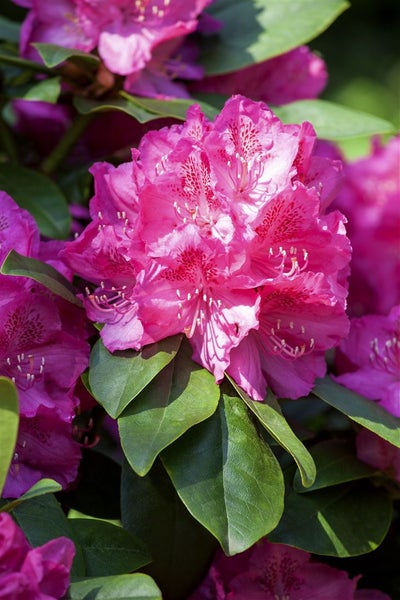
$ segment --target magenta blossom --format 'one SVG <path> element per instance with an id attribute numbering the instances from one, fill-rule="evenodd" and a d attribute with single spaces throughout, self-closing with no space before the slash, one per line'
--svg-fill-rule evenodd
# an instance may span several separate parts
<path id="1" fill-rule="evenodd" d="M 87 336 L 85 314 L 83 310 L 52 294 L 41 285 L 28 278 L 0 275 L 0 374 L 9 378 L 16 384 L 19 400 L 20 426 L 14 456 L 4 489 L 4 496 L 17 498 L 42 477 L 51 477 L 65 487 L 76 477 L 80 456 L 80 446 L 72 439 L 72 423 L 78 403 L 74 390 L 77 380 L 88 364 L 89 346 L 85 340 Z M 13 248 L 24 254 L 33 256 L 61 268 L 67 276 L 70 272 L 55 254 L 59 252 L 61 241 L 40 242 L 38 229 L 28 212 L 19 208 L 9 196 L 1 192 L 0 218 L 2 225 L 0 233 L 0 261 L 4 259 L 8 251 Z"/>
<path id="2" fill-rule="evenodd" d="M 233 94 L 244 94 L 256 100 L 261 100 L 272 105 L 280 105 L 302 99 L 312 99 L 317 97 L 325 88 L 327 80 L 327 73 L 326 66 L 322 58 L 313 53 L 305 46 L 300 46 L 280 55 L 260 63 L 255 64 L 231 73 L 221 75 L 207 76 L 189 85 L 191 91 L 223 94 L 229 96 Z"/>
<path id="3" fill-rule="evenodd" d="M 400 482 L 400 449 L 369 430 L 365 429 L 361 429 L 358 433 L 356 439 L 357 457 L 369 465 L 375 468 L 385 472 L 394 479 Z"/>
<path id="4" fill-rule="evenodd" d="M 349 336 L 343 340 L 338 350 L 337 365 L 338 376 L 334 377 L 335 381 L 372 400 L 376 401 L 395 416 L 400 416 L 400 305 L 393 308 L 387 316 L 371 315 L 352 319 Z"/>
<path id="5" fill-rule="evenodd" d="M 70 581 L 70 572 L 75 551 L 73 542 L 64 536 L 51 540 L 43 545 L 33 549 L 28 543 L 23 533 L 8 513 L 2 512 L 0 516 L 0 600 L 59 600 L 67 592 Z"/>
<path id="6" fill-rule="evenodd" d="M 309 553 L 283 544 L 273 544 L 264 539 L 242 554 L 231 557 L 227 557 L 218 552 L 204 581 L 192 595 L 189 600 L 331 600 L 339 598 L 343 600 L 360 600 L 365 597 L 371 600 L 390 600 L 387 595 L 376 590 L 368 590 L 369 597 L 363 595 L 367 590 L 355 590 L 359 577 L 350 579 L 347 573 L 319 562 L 312 560 Z"/>
<path id="7" fill-rule="evenodd" d="M 349 308 L 354 317 L 369 313 L 386 314 L 394 304 L 400 304 L 400 136 L 393 138 L 385 145 L 381 145 L 376 138 L 373 142 L 371 154 L 365 158 L 360 159 L 348 164 L 344 171 L 344 186 L 334 205 L 348 217 L 348 230 L 353 250 L 349 296 Z"/>
<path id="8" fill-rule="evenodd" d="M 22 26 L 20 45 L 22 56 L 36 60 L 39 56 L 31 44 L 37 42 L 50 43 L 87 52 L 97 49 L 98 54 L 109 71 L 125 77 L 125 89 L 134 93 L 144 93 L 148 95 L 185 95 L 183 90 L 173 84 L 172 79 L 189 77 L 200 76 L 199 67 L 190 66 L 177 59 L 177 52 L 180 48 L 185 37 L 197 28 L 199 15 L 211 0 L 139 0 L 135 2 L 131 0 L 119 0 L 111 2 L 107 0 L 63 0 L 55 3 L 50 1 L 32 0 L 28 14 Z"/>
<path id="9" fill-rule="evenodd" d="M 116 167 L 102 163 L 94 166 L 95 194 L 90 206 L 92 221 L 77 240 L 67 243 L 63 257 L 75 271 L 96 285 L 84 301 L 89 317 L 105 324 L 100 335 L 109 350 L 137 349 L 171 335 L 183 332 L 191 342 L 194 359 L 214 374 L 220 382 L 226 370 L 254 399 L 263 399 L 268 384 L 280 395 L 297 397 L 309 391 L 315 378 L 324 374 L 323 353 L 348 332 L 348 322 L 345 315 L 346 277 L 350 255 L 342 216 L 338 212 L 324 213 L 321 209 L 325 181 L 331 179 L 336 167 L 328 159 L 315 176 L 313 150 L 315 133 L 310 124 L 285 125 L 264 105 L 236 95 L 228 102 L 213 123 L 208 121 L 197 107 L 190 108 L 186 123 L 150 132 L 144 136 L 138 150 L 133 150 L 133 161 Z"/>

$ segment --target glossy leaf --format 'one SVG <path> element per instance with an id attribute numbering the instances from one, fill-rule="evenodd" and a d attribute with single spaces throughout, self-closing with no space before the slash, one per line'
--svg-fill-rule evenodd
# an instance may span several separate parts
<path id="1" fill-rule="evenodd" d="M 220 395 L 220 391 L 213 375 L 193 361 L 189 344 L 181 345 L 179 353 L 150 383 L 135 399 L 122 414 L 118 422 L 122 448 L 132 468 L 140 475 L 146 475 L 158 454 L 191 427 L 211 416 L 216 409 Z"/>
<path id="2" fill-rule="evenodd" d="M 133 96 L 125 92 L 121 92 L 119 98 L 102 101 L 78 97 L 74 99 L 75 108 L 82 114 L 88 114 L 113 110 L 117 110 L 125 113 L 133 117 L 142 124 L 156 119 L 168 117 L 184 120 L 188 109 L 194 103 L 199 104 L 208 118 L 213 119 L 218 112 L 216 108 L 204 102 L 192 100 L 181 99 L 165 100 L 148 98 Z"/>
<path id="3" fill-rule="evenodd" d="M 294 481 L 294 489 L 299 492 L 306 492 L 360 479 L 369 477 L 375 473 L 374 469 L 357 459 L 354 445 L 346 440 L 336 439 L 325 440 L 313 446 L 310 451 L 317 467 L 317 475 L 313 484 L 307 488 L 303 487 L 298 473 L 295 474 Z"/>
<path id="4" fill-rule="evenodd" d="M 76 576 L 85 576 L 86 572 L 84 555 L 79 541 L 69 521 L 65 515 L 60 505 L 53 495 L 48 494 L 46 495 L 34 498 L 20 504 L 13 510 L 13 514 L 26 536 L 30 544 L 35 547 L 42 545 L 50 540 L 61 536 L 65 536 L 73 540 L 76 551 L 71 573 Z"/>
<path id="5" fill-rule="evenodd" d="M 33 43 L 32 45 L 36 48 L 44 63 L 48 68 L 52 68 L 58 66 L 66 60 L 71 58 L 78 59 L 86 63 L 91 66 L 96 67 L 100 64 L 100 59 L 93 54 L 82 52 L 73 48 L 67 48 L 53 44 L 41 43 Z"/>
<path id="6" fill-rule="evenodd" d="M 12 249 L 8 254 L 1 267 L 0 271 L 2 274 L 9 275 L 28 277 L 42 284 L 53 293 L 78 306 L 83 306 L 80 300 L 75 294 L 72 284 L 59 272 L 52 266 L 35 259 L 21 255 Z"/>
<path id="7" fill-rule="evenodd" d="M 49 77 L 39 82 L 34 85 L 24 94 L 23 99 L 26 100 L 37 101 L 41 101 L 51 103 L 57 103 L 61 90 L 61 81 L 59 77 Z"/>
<path id="8" fill-rule="evenodd" d="M 48 177 L 37 171 L 16 165 L 8 164 L 0 164 L 0 188 L 8 193 L 17 203 L 20 207 L 29 211 L 36 221 L 41 233 L 46 237 L 60 239 L 66 238 L 70 229 L 71 219 L 66 200 L 59 187 Z"/>
<path id="9" fill-rule="evenodd" d="M 322 400 L 348 416 L 348 417 L 399 448 L 400 448 L 400 419 L 394 416 L 376 403 L 336 383 L 328 377 L 317 381 L 312 393 Z"/>
<path id="10" fill-rule="evenodd" d="M 22 502 L 41 496 L 46 494 L 59 492 L 63 488 L 60 484 L 52 479 L 44 478 L 39 481 L 32 486 L 29 490 L 20 496 L 16 499 L 9 501 L 6 505 L 2 507 L 2 510 L 11 511 Z"/>
<path id="11" fill-rule="evenodd" d="M 263 402 L 259 402 L 253 401 L 230 377 L 229 379 L 238 393 L 263 426 L 268 432 L 285 450 L 291 454 L 297 464 L 303 485 L 306 487 L 310 486 L 314 482 L 316 474 L 316 468 L 312 457 L 307 449 L 294 433 L 282 413 L 278 403 L 275 398 L 271 395 Z"/>
<path id="12" fill-rule="evenodd" d="M 284 123 L 298 123 L 304 121 L 308 121 L 312 123 L 319 138 L 330 140 L 339 140 L 358 137 L 368 137 L 376 134 L 393 133 L 394 127 L 391 123 L 380 118 L 348 107 L 325 100 L 316 99 L 318 100 L 301 100 L 272 109 Z"/>
<path id="13" fill-rule="evenodd" d="M 225 553 L 229 555 L 244 551 L 276 526 L 282 513 L 284 487 L 281 469 L 269 446 L 261 439 L 249 416 L 247 409 L 242 400 L 227 391 L 223 394 L 217 410 L 212 417 L 193 428 L 162 453 L 163 461 L 177 491 L 190 512 L 218 539 Z"/>
<path id="14" fill-rule="evenodd" d="M 0 438 L 1 442 L 0 465 L 0 497 L 4 486 L 13 456 L 18 433 L 19 417 L 19 406 L 17 389 L 11 379 L 1 376 L 0 379 Z"/>
<path id="15" fill-rule="evenodd" d="M 72 600 L 162 600 L 161 592 L 156 584 L 148 575 L 139 573 L 106 577 L 99 577 L 73 582 L 70 587 L 69 592 L 69 597 Z"/>
<path id="16" fill-rule="evenodd" d="M 326 0 L 319 2 L 311 0 L 269 0 L 216 0 L 207 11 L 224 25 L 214 37 L 208 36 L 204 39 L 201 60 L 207 74 L 214 74 L 231 72 L 278 55 L 307 42 L 319 35 L 349 6 L 348 2 L 341 0 Z"/>
<path id="17" fill-rule="evenodd" d="M 105 575 L 116 575 L 136 570 L 148 563 L 151 559 L 142 542 L 126 530 L 111 523 L 96 519 L 74 518 L 68 521 L 73 530 L 76 537 L 79 541 L 84 555 L 86 566 L 86 575 L 94 577 Z"/>
<path id="18" fill-rule="evenodd" d="M 101 340 L 96 343 L 91 353 L 90 361 L 89 382 L 92 393 L 98 401 L 113 418 L 117 418 L 128 405 L 175 356 L 181 343 L 181 336 L 173 336 L 147 346 L 140 351 L 126 351 L 111 353 L 107 350 Z"/>
<path id="19" fill-rule="evenodd" d="M 193 518 L 179 498 L 161 462 L 157 460 L 148 475 L 140 478 L 125 461 L 122 470 L 121 501 L 122 523 L 126 529 L 144 541 L 154 561 L 144 569 L 154 578 L 163 590 L 163 600 L 187 600 L 189 593 L 205 573 L 217 546 L 215 538 Z"/>
<path id="20" fill-rule="evenodd" d="M 392 519 L 392 503 L 385 489 L 375 487 L 365 482 L 357 482 L 328 488 L 312 492 L 298 494 L 291 489 L 285 499 L 285 511 L 277 528 L 269 534 L 268 539 L 273 542 L 283 543 L 303 549 L 312 553 L 342 557 L 347 557 L 367 553 L 378 547 L 385 537 Z"/>

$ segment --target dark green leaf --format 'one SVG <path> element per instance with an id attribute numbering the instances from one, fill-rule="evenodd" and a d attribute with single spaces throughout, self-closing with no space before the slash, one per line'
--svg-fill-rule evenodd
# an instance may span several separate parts
<path id="1" fill-rule="evenodd" d="M 70 587 L 69 592 L 69 597 L 73 600 L 162 600 L 161 592 L 153 580 L 147 575 L 140 573 L 105 577 L 100 577 L 73 582 Z"/>
<path id="2" fill-rule="evenodd" d="M 52 78 L 47 78 L 32 86 L 23 96 L 23 100 L 37 101 L 41 101 L 51 103 L 57 103 L 61 90 L 61 85 L 59 77 L 50 77 Z"/>
<path id="3" fill-rule="evenodd" d="M 319 2 L 312 0 L 253 0 L 218 0 L 210 6 L 209 11 L 214 17 L 222 22 L 223 26 L 216 36 L 204 38 L 201 60 L 208 74 L 214 74 L 230 72 L 273 57 L 305 43 L 318 36 L 349 6 L 348 2 L 341 0 L 326 0 Z"/>
<path id="4" fill-rule="evenodd" d="M 297 472 L 294 478 L 294 489 L 299 492 L 307 492 L 363 478 L 370 477 L 375 471 L 370 467 L 357 459 L 354 445 L 346 440 L 332 439 L 315 444 L 310 450 L 317 468 L 317 476 L 315 482 L 309 487 L 304 489 Z"/>
<path id="5" fill-rule="evenodd" d="M 376 403 L 336 383 L 328 377 L 317 381 L 312 393 L 322 400 L 348 416 L 351 419 L 370 430 L 400 449 L 400 419 L 394 416 Z"/>
<path id="6" fill-rule="evenodd" d="M 122 528 L 105 521 L 94 519 L 74 519 L 68 521 L 74 532 L 75 536 L 79 541 L 86 561 L 86 575 L 94 577 L 105 575 L 116 575 L 136 570 L 148 563 L 151 559 L 142 542 L 130 533 Z"/>
<path id="7" fill-rule="evenodd" d="M 8 193 L 17 203 L 21 207 L 29 211 L 35 219 L 40 230 L 43 235 L 50 238 L 63 239 L 67 237 L 69 233 L 71 220 L 66 200 L 59 187 L 49 178 L 43 174 L 31 169 L 11 164 L 0 164 L 0 188 Z"/>
<path id="8" fill-rule="evenodd" d="M 312 457 L 306 448 L 293 432 L 284 416 L 282 414 L 278 402 L 271 394 L 263 403 L 254 401 L 230 378 L 229 379 L 233 386 L 250 409 L 272 437 L 288 452 L 292 455 L 298 467 L 303 485 L 307 487 L 313 483 L 316 475 L 315 465 Z"/>
<path id="9" fill-rule="evenodd" d="M 1 376 L 0 379 L 0 438 L 1 442 L 0 465 L 0 497 L 4 486 L 12 459 L 17 438 L 19 421 L 19 406 L 17 389 L 11 379 Z"/>
<path id="10" fill-rule="evenodd" d="M 276 526 L 282 514 L 284 487 L 281 469 L 269 446 L 260 438 L 241 399 L 226 392 L 222 396 L 218 409 L 213 416 L 193 428 L 162 453 L 163 461 L 178 493 L 190 512 L 219 540 L 225 553 L 229 555 L 244 551 Z"/>
<path id="11" fill-rule="evenodd" d="M 46 66 L 50 68 L 57 66 L 69 58 L 77 58 L 91 66 L 95 67 L 100 64 L 100 59 L 96 56 L 92 54 L 79 51 L 73 48 L 62 47 L 54 44 L 40 43 L 33 43 L 32 45 L 36 48 Z"/>
<path id="12" fill-rule="evenodd" d="M 7 18 L 3 16 L 0 16 L 0 39 L 11 42 L 18 43 L 20 36 L 20 24 Z"/>
<path id="13" fill-rule="evenodd" d="M 53 293 L 78 306 L 82 306 L 82 304 L 75 294 L 73 287 L 67 279 L 53 267 L 36 259 L 20 255 L 12 249 L 8 254 L 1 267 L 0 272 L 6 275 L 10 275 L 28 277 L 42 284 Z"/>
<path id="14" fill-rule="evenodd" d="M 182 503 L 159 460 L 157 460 L 148 475 L 140 478 L 125 461 L 122 470 L 121 503 L 122 520 L 124 527 L 145 542 L 154 561 L 144 570 L 153 577 L 161 588 L 163 593 L 163 600 L 186 600 L 191 590 L 198 584 L 209 564 L 217 546 L 215 538 L 195 520 Z"/>
<path id="15" fill-rule="evenodd" d="M 19 525 L 23 530 L 30 544 L 34 547 L 42 545 L 50 540 L 61 536 L 65 536 L 73 540 L 76 552 L 71 573 L 78 577 L 85 576 L 86 572 L 85 565 L 85 560 L 79 540 L 75 535 L 74 531 L 70 524 L 61 507 L 53 495 L 48 494 L 43 496 L 30 499 L 20 504 L 14 509 L 13 514 Z"/>
<path id="16" fill-rule="evenodd" d="M 369 137 L 376 134 L 391 133 L 394 131 L 394 126 L 390 123 L 378 117 L 325 100 L 301 100 L 275 108 L 273 109 L 276 115 L 285 123 L 299 123 L 303 121 L 310 121 L 314 127 L 319 138 L 330 140 L 339 140 L 348 138 L 363 137 Z"/>
<path id="17" fill-rule="evenodd" d="M 277 528 L 268 536 L 270 541 L 291 545 L 316 554 L 346 557 L 357 555 L 372 551 L 380 545 L 386 535 L 392 519 L 392 503 L 385 490 L 373 486 L 365 482 L 358 482 L 336 486 L 312 492 L 299 494 L 291 490 L 285 500 L 285 511 Z"/>
<path id="18" fill-rule="evenodd" d="M 98 401 L 113 418 L 117 418 L 127 406 L 174 357 L 178 351 L 181 341 L 181 336 L 174 336 L 147 346 L 140 351 L 127 351 L 111 353 L 105 348 L 101 340 L 96 343 L 91 353 L 89 376 L 89 384 L 93 394 Z"/>
<path id="19" fill-rule="evenodd" d="M 122 447 L 127 458 L 133 469 L 140 475 L 146 475 L 158 454 L 191 427 L 211 416 L 217 407 L 220 391 L 212 374 L 191 360 L 191 346 L 184 344 L 175 358 L 166 366 L 135 399 L 122 414 L 118 422 Z"/>

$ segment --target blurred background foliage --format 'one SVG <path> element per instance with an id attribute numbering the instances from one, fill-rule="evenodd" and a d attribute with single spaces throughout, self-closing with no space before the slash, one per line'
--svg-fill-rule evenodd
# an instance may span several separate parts
<path id="1" fill-rule="evenodd" d="M 387 119 L 395 125 L 397 131 L 400 131 L 400 0 L 351 0 L 351 7 L 346 11 L 321 35 L 310 43 L 311 47 L 322 55 L 328 65 L 329 79 L 328 85 L 321 97 Z M 365 139 L 357 139 L 344 141 L 341 146 L 347 157 L 352 158 L 367 153 L 369 146 L 369 141 Z"/>

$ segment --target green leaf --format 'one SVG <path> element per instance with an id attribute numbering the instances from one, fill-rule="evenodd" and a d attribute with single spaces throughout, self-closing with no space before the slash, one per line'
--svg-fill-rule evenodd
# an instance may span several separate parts
<path id="1" fill-rule="evenodd" d="M 306 492 L 360 479 L 369 477 L 375 473 L 372 468 L 357 459 L 354 445 L 346 440 L 336 439 L 325 440 L 313 446 L 310 451 L 317 467 L 317 476 L 313 484 L 305 490 L 297 472 L 295 475 L 293 485 L 296 492 Z"/>
<path id="2" fill-rule="evenodd" d="M 61 90 L 61 85 L 59 77 L 51 77 L 45 79 L 34 85 L 24 94 L 23 99 L 33 101 L 41 101 L 55 104 L 58 100 Z"/>
<path id="3" fill-rule="evenodd" d="M 385 537 L 392 519 L 392 503 L 385 489 L 375 487 L 366 482 L 356 482 L 300 494 L 290 490 L 285 499 L 285 511 L 277 528 L 267 538 L 272 542 L 287 544 L 316 554 L 346 557 L 367 553 L 377 548 Z"/>
<path id="4" fill-rule="evenodd" d="M 22 502 L 29 500 L 33 498 L 41 496 L 46 494 L 59 492 L 63 487 L 57 482 L 53 480 L 48 478 L 44 478 L 39 481 L 32 486 L 27 492 L 20 496 L 16 499 L 9 502 L 1 508 L 2 510 L 11 511 Z"/>
<path id="5" fill-rule="evenodd" d="M 24 532 L 30 544 L 34 547 L 42 545 L 50 540 L 61 536 L 65 536 L 73 540 L 76 551 L 71 573 L 76 576 L 85 576 L 86 572 L 84 556 L 79 540 L 76 536 L 71 525 L 71 520 L 68 520 L 59 504 L 53 495 L 48 494 L 38 497 L 32 498 L 16 506 L 13 512 L 14 517 Z"/>
<path id="6" fill-rule="evenodd" d="M 8 193 L 17 203 L 21 207 L 29 211 L 36 221 L 41 233 L 48 238 L 65 239 L 69 234 L 71 219 L 66 200 L 59 187 L 48 177 L 34 170 L 11 164 L 0 164 L 0 188 Z"/>
<path id="7" fill-rule="evenodd" d="M 146 572 L 154 578 L 162 589 L 165 600 L 186 600 L 192 589 L 196 586 L 207 570 L 217 546 L 215 538 L 193 518 L 179 498 L 167 474 L 160 461 L 158 459 L 147 476 L 140 477 L 131 469 L 127 462 L 123 462 L 121 489 L 121 504 L 122 522 L 125 528 L 144 541 L 152 556 L 153 562 L 145 568 Z"/>
<path id="8" fill-rule="evenodd" d="M 69 597 L 73 600 L 162 600 L 161 592 L 155 582 L 147 575 L 140 573 L 134 574 L 127 574 L 109 577 L 100 577 L 73 582 L 69 589 Z"/>
<path id="9" fill-rule="evenodd" d="M 20 38 L 20 24 L 14 21 L 3 16 L 0 16 L 0 39 L 4 40 L 9 42 L 18 43 Z"/>
<path id="10" fill-rule="evenodd" d="M 163 339 L 159 342 L 146 346 L 140 351 L 129 350 L 120 352 L 110 353 L 105 347 L 101 340 L 96 343 L 91 353 L 90 359 L 89 384 L 92 392 L 97 400 L 113 418 L 117 418 L 127 406 L 174 357 L 179 349 L 182 337 L 179 335 Z"/>
<path id="11" fill-rule="evenodd" d="M 17 439 L 19 420 L 19 406 L 17 389 L 11 379 L 6 377 L 0 376 L 0 438 L 1 442 L 0 465 L 0 497 L 4 486 L 9 468 L 12 460 Z"/>
<path id="12" fill-rule="evenodd" d="M 281 469 L 269 446 L 260 438 L 241 399 L 226 392 L 222 396 L 218 409 L 212 417 L 193 428 L 163 452 L 162 459 L 180 497 L 194 517 L 218 539 L 225 553 L 229 555 L 244 551 L 276 526 L 282 514 L 284 487 Z"/>
<path id="13" fill-rule="evenodd" d="M 33 43 L 32 45 L 36 48 L 44 63 L 49 69 L 57 66 L 70 58 L 77 59 L 84 62 L 95 69 L 100 63 L 100 59 L 93 54 L 82 52 L 72 48 L 67 48 L 53 44 L 41 43 Z"/>
<path id="14" fill-rule="evenodd" d="M 292 455 L 299 469 L 302 483 L 306 487 L 310 486 L 314 482 L 316 474 L 316 468 L 312 457 L 306 448 L 293 432 L 284 416 L 282 414 L 278 403 L 274 397 L 270 395 L 263 403 L 254 401 L 228 376 L 229 380 L 242 399 L 273 438 L 288 452 Z"/>
<path id="15" fill-rule="evenodd" d="M 184 120 L 189 107 L 194 104 L 199 104 L 207 117 L 213 119 L 219 111 L 207 103 L 195 100 L 176 99 L 172 100 L 160 100 L 133 96 L 125 92 L 120 92 L 120 98 L 103 101 L 90 99 L 79 97 L 74 97 L 74 104 L 76 109 L 82 114 L 88 114 L 113 110 L 117 110 L 125 113 L 131 116 L 141 123 L 145 123 L 157 119 L 167 117 L 171 117 Z"/>
<path id="16" fill-rule="evenodd" d="M 28 277 L 40 283 L 55 294 L 63 298 L 69 302 L 80 307 L 82 306 L 80 299 L 76 297 L 72 284 L 60 273 L 52 266 L 33 258 L 22 256 L 14 250 L 10 250 L 0 269 L 1 274 Z"/>
<path id="17" fill-rule="evenodd" d="M 122 414 L 118 422 L 122 448 L 132 468 L 140 475 L 146 475 L 158 454 L 191 427 L 211 416 L 217 408 L 220 392 L 213 375 L 193 361 L 189 344 L 184 344 L 175 358 L 166 366 L 135 399 Z"/>
<path id="18" fill-rule="evenodd" d="M 376 403 L 336 383 L 328 377 L 318 380 L 312 392 L 316 396 L 322 400 L 348 416 L 351 419 L 370 430 L 400 449 L 400 419 L 394 416 Z"/>
<path id="19" fill-rule="evenodd" d="M 364 137 L 369 137 L 376 134 L 393 133 L 395 128 L 391 123 L 380 118 L 366 113 L 325 100 L 300 100 L 273 109 L 276 115 L 285 123 L 299 123 L 303 121 L 310 121 L 314 127 L 319 138 L 330 140 L 341 140 L 349 138 Z"/>
<path id="20" fill-rule="evenodd" d="M 105 575 L 116 575 L 136 570 L 148 563 L 151 559 L 142 542 L 130 533 L 122 528 L 108 522 L 96 519 L 73 518 L 68 521 L 74 532 L 75 536 L 79 541 L 86 561 L 86 575 L 94 577 Z"/>
<path id="21" fill-rule="evenodd" d="M 239 69 L 283 53 L 293 48 L 308 42 L 320 34 L 349 6 L 348 2 L 341 0 L 326 0 L 319 2 L 312 0 L 250 0 L 216 0 L 207 11 L 224 24 L 216 36 L 205 36 L 200 60 L 209 75 L 235 71 Z"/>

